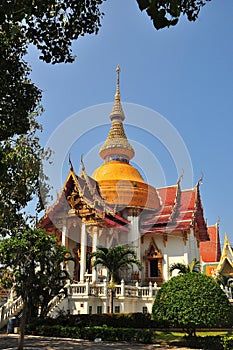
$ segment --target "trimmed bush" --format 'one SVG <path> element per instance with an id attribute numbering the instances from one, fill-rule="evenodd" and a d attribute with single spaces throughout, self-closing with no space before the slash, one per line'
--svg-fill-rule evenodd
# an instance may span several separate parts
<path id="1" fill-rule="evenodd" d="M 153 328 L 155 322 L 151 320 L 150 314 L 136 313 L 120 314 L 94 314 L 88 315 L 90 314 L 72 315 L 62 315 L 55 319 L 49 318 L 41 321 L 39 320 L 32 323 L 51 325 L 55 325 L 84 327 L 99 326 L 105 325 L 109 327 L 114 327 L 119 328 L 119 326 L 123 328 L 137 328 L 142 329 Z"/>
<path id="2" fill-rule="evenodd" d="M 187 273 L 172 278 L 163 284 L 157 294 L 152 310 L 153 318 L 159 323 L 173 327 L 180 327 L 190 335 L 195 335 L 196 328 L 213 327 L 231 327 L 233 319 L 233 309 L 226 295 L 212 277 L 207 276 L 200 273 Z"/>
<path id="3" fill-rule="evenodd" d="M 99 338 L 105 341 L 120 341 L 135 342 L 140 343 L 149 344 L 154 342 L 154 331 L 150 330 L 133 329 L 127 328 L 123 328 L 105 327 L 107 326 L 99 327 L 101 326 L 78 328 L 80 327 L 68 327 L 55 325 L 53 326 L 47 326 L 43 325 L 37 327 L 37 335 L 40 335 L 52 337 L 59 337 L 64 338 L 68 337 L 85 339 L 93 341 L 94 339 Z"/>

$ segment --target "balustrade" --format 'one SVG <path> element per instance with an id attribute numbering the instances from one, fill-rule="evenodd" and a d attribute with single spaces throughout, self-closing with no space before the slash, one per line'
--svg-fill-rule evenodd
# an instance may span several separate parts
<path id="1" fill-rule="evenodd" d="M 86 296 L 90 295 L 98 297 L 107 297 L 108 289 L 106 280 L 100 283 L 92 283 L 88 281 L 84 283 L 70 284 L 68 289 L 68 293 L 70 297 L 74 296 L 74 297 L 79 295 L 82 296 Z M 155 297 L 157 292 L 159 288 L 155 284 L 154 286 L 150 283 L 148 287 L 141 287 L 138 283 L 134 286 L 125 285 L 124 281 L 122 280 L 120 285 L 115 285 L 114 288 L 115 293 L 115 297 L 138 297 L 142 298 Z"/>

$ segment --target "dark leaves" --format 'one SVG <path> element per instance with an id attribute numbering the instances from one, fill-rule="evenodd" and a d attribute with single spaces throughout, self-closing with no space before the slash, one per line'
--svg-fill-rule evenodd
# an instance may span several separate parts
<path id="1" fill-rule="evenodd" d="M 139 7 L 141 11 L 145 10 L 153 22 L 154 27 L 158 30 L 159 29 L 171 26 L 175 26 L 177 24 L 181 14 L 186 15 L 189 21 L 195 21 L 198 17 L 201 8 L 205 5 L 208 0 L 137 0 Z"/>
<path id="2" fill-rule="evenodd" d="M 25 46 L 25 42 L 20 35 L 16 35 L 12 38 L 7 37 L 5 33 L 0 33 L 0 69 L 1 73 L 0 78 L 0 116 L 1 120 L 0 127 L 0 141 L 5 140 L 13 135 L 26 133 L 30 125 L 30 115 L 35 109 L 41 97 L 41 91 L 33 84 L 29 78 L 30 69 L 27 63 L 22 59 L 26 51 Z"/>
<path id="3" fill-rule="evenodd" d="M 72 40 L 76 40 L 80 36 L 87 34 L 97 34 L 101 25 L 100 20 L 103 15 L 100 11 L 99 7 L 103 2 L 103 0 L 76 0 L 56 1 L 52 0 L 42 1 L 38 0 L 32 1 L 17 1 L 11 0 L 6 2 L 2 2 L 0 6 L 0 25 L 9 27 L 7 33 L 10 27 L 18 26 L 27 43 L 33 43 L 41 52 L 40 58 L 46 62 L 50 63 L 71 62 L 75 59 L 71 52 L 71 48 Z"/>

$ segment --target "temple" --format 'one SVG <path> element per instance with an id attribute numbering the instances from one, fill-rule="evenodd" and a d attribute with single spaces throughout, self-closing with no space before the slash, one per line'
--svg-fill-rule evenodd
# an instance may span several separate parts
<path id="1" fill-rule="evenodd" d="M 96 251 L 99 246 L 109 248 L 121 245 L 134 249 L 143 267 L 140 272 L 136 265 L 121 272 L 121 283 L 114 285 L 114 305 L 113 312 L 136 312 L 151 313 L 154 300 L 159 287 L 170 278 L 169 269 L 172 264 L 177 263 L 189 264 L 195 259 L 200 260 L 202 272 L 215 277 L 228 277 L 228 283 L 224 288 L 230 300 L 232 298 L 231 287 L 233 272 L 233 251 L 226 235 L 222 254 L 219 233 L 219 223 L 208 227 L 204 215 L 200 191 L 201 178 L 191 189 L 181 189 L 181 175 L 173 185 L 161 188 L 156 188 L 147 183 L 141 174 L 130 162 L 136 153 L 127 138 L 124 128 L 125 117 L 121 102 L 120 89 L 120 67 L 117 67 L 116 91 L 112 110 L 110 114 L 111 127 L 105 141 L 98 153 L 104 162 L 91 175 L 87 173 L 83 160 L 81 159 L 82 168 L 80 174 L 76 173 L 69 157 L 70 168 L 62 189 L 55 202 L 46 212 L 39 224 L 47 233 L 56 235 L 60 243 L 69 249 L 73 261 L 67 262 L 65 266 L 71 278 L 59 294 L 49 304 L 49 316 L 55 317 L 61 312 L 76 314 L 106 313 L 110 311 L 108 272 L 104 266 L 93 267 L 88 254 Z M 23 303 L 20 297 L 16 300 L 9 298 L 4 309 L 0 309 L 0 328 L 6 324 L 8 318 L 18 314 L 22 308 Z"/>
<path id="2" fill-rule="evenodd" d="M 133 248 L 137 254 L 137 258 L 142 262 L 143 268 L 140 272 L 137 268 L 122 272 L 122 282 L 125 290 L 127 286 L 144 288 L 148 288 L 147 298 L 135 303 L 135 300 L 123 297 L 115 301 L 117 312 L 151 311 L 153 296 L 161 284 L 170 278 L 169 273 L 169 266 L 174 263 L 181 262 L 187 265 L 195 258 L 201 261 L 203 265 L 210 264 L 214 266 L 220 259 L 221 252 L 218 227 L 207 227 L 204 217 L 200 191 L 200 180 L 192 189 L 181 190 L 181 176 L 173 186 L 161 188 L 155 188 L 145 182 L 141 174 L 130 162 L 134 155 L 134 150 L 127 138 L 124 128 L 124 121 L 125 117 L 121 102 L 120 89 L 120 67 L 117 67 L 116 91 L 112 110 L 110 114 L 111 126 L 105 142 L 100 149 L 99 153 L 104 163 L 95 170 L 91 176 L 87 174 L 83 160 L 81 174 L 76 174 L 70 160 L 70 170 L 62 190 L 55 203 L 47 212 L 40 224 L 49 233 L 58 236 L 61 244 L 69 248 L 76 260 L 76 264 L 69 263 L 68 269 L 77 287 L 86 283 L 107 285 L 108 277 L 107 272 L 103 267 L 93 268 L 88 260 L 88 253 L 95 251 L 99 246 L 110 247 L 121 245 Z M 72 309 L 74 313 L 109 311 L 107 302 L 103 297 L 101 301 L 87 295 L 86 298 L 76 296 Z M 78 306 L 81 300 L 82 308 Z"/>

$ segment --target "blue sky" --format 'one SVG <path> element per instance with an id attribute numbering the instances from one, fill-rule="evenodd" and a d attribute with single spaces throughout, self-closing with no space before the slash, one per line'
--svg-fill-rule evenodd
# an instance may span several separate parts
<path id="1" fill-rule="evenodd" d="M 44 146 L 54 131 L 60 124 L 79 111 L 94 106 L 112 102 L 114 97 L 116 74 L 115 69 L 118 63 L 121 67 L 121 96 L 127 120 L 133 120 L 131 104 L 136 104 L 157 112 L 173 125 L 175 131 L 171 134 L 170 139 L 177 132 L 181 137 L 190 156 L 193 173 L 193 186 L 204 173 L 204 177 L 201 192 L 205 218 L 210 226 L 220 218 L 220 230 L 222 242 L 226 231 L 233 245 L 233 227 L 232 223 L 233 211 L 233 186 L 232 182 L 233 164 L 232 160 L 233 144 L 232 132 L 233 128 L 233 23 L 232 19 L 233 7 L 233 0 L 212 0 L 202 9 L 198 20 L 192 24 L 183 17 L 176 27 L 156 31 L 147 15 L 139 11 L 136 0 L 107 0 L 101 8 L 105 13 L 98 36 L 87 36 L 78 40 L 73 46 L 73 51 L 77 56 L 75 63 L 52 66 L 38 61 L 38 54 L 35 49 L 30 49 L 29 59 L 32 69 L 32 79 L 43 91 L 43 104 L 45 111 L 41 119 L 44 130 L 40 140 Z M 139 130 L 135 121 L 136 127 L 129 125 L 126 129 L 127 134 L 136 148 L 139 143 L 139 150 L 145 145 L 145 153 L 138 151 L 142 161 L 134 163 L 144 172 L 143 163 L 149 172 L 147 152 L 153 152 L 157 165 L 150 174 L 144 174 L 153 186 L 173 185 L 181 172 L 181 165 L 177 167 L 172 153 L 167 149 L 168 134 L 165 143 L 153 138 L 154 132 L 150 135 Z M 109 126 L 90 130 L 78 142 L 72 144 L 70 150 L 74 166 L 78 171 L 81 153 L 83 154 L 87 169 L 91 173 L 97 165 L 102 162 L 98 155 L 98 146 L 106 137 Z M 95 116 L 109 123 L 108 116 L 111 110 L 111 105 L 104 105 L 103 112 L 107 115 Z M 150 125 L 150 117 L 139 108 L 140 116 L 134 117 L 145 121 L 145 125 Z M 185 165 L 182 188 L 190 187 L 187 181 L 187 170 Z M 64 176 L 68 173 L 69 167 L 66 156 L 62 171 Z M 90 151 L 95 155 L 93 159 L 87 155 Z M 79 123 L 86 122 L 79 116 Z M 156 129 L 156 117 L 152 124 Z M 77 135 L 80 133 L 76 124 Z"/>

